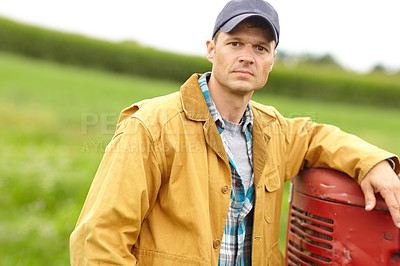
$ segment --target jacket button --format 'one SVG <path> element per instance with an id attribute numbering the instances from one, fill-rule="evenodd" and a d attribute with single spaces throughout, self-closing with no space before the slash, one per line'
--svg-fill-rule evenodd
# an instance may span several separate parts
<path id="1" fill-rule="evenodd" d="M 213 244 L 214 249 L 220 248 L 219 247 L 221 243 L 220 242 L 220 240 L 215 240 L 214 239 Z"/>
<path id="2" fill-rule="evenodd" d="M 221 187 L 221 190 L 223 194 L 227 194 L 229 190 L 228 186 L 226 185 L 225 185 Z"/>

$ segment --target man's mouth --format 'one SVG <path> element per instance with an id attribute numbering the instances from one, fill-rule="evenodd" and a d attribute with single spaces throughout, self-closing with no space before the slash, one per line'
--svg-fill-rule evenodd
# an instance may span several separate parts
<path id="1" fill-rule="evenodd" d="M 254 76 L 254 75 L 251 71 L 247 70 L 236 70 L 232 72 L 235 74 L 246 76 Z"/>

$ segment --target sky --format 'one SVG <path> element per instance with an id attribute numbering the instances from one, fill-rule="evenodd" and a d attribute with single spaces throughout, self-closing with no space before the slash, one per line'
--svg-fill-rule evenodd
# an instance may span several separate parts
<path id="1" fill-rule="evenodd" d="M 18 21 L 48 28 L 117 42 L 127 40 L 133 40 L 147 46 L 185 54 L 206 56 L 206 40 L 210 38 L 216 17 L 228 0 L 204 0 L 200 1 L 184 0 L 79 0 L 3 0 L 0 5 L 0 16 Z M 399 32 L 400 22 L 400 0 L 392 0 L 268 0 L 278 12 L 280 20 L 281 30 L 280 43 L 277 50 L 291 54 L 308 53 L 318 55 L 331 54 L 340 64 L 349 69 L 361 72 L 368 71 L 379 63 L 388 69 L 400 70 L 400 36 Z"/>

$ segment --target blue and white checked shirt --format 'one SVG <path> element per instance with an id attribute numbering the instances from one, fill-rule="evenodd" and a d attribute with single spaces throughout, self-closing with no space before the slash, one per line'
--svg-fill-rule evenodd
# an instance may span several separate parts
<path id="1" fill-rule="evenodd" d="M 221 242 L 221 248 L 219 258 L 219 265 L 251 265 L 252 232 L 253 226 L 253 208 L 255 199 L 254 180 L 254 174 L 252 173 L 250 185 L 246 193 L 243 185 L 242 178 L 239 174 L 227 141 L 226 137 L 224 137 L 225 124 L 212 99 L 207 84 L 207 78 L 211 73 L 207 72 L 198 80 L 211 114 L 216 124 L 224 145 L 230 164 L 232 176 L 232 185 L 229 209 L 224 232 L 223 238 Z M 251 165 L 253 167 L 252 148 L 252 133 L 253 117 L 249 104 L 242 118 L 243 122 L 244 120 L 242 129 L 246 138 L 247 150 Z"/>

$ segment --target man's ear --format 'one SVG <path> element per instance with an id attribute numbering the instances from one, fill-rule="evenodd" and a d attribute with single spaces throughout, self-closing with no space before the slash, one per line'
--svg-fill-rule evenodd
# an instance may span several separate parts
<path id="1" fill-rule="evenodd" d="M 277 53 L 277 50 L 274 51 L 274 56 L 273 61 L 269 69 L 269 72 L 271 72 L 273 68 Z"/>
<path id="2" fill-rule="evenodd" d="M 215 51 L 215 42 L 213 40 L 209 40 L 206 42 L 207 50 L 207 58 L 209 62 L 213 63 Z"/>

